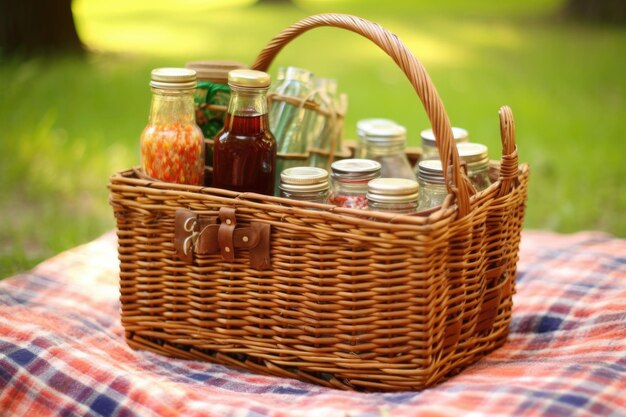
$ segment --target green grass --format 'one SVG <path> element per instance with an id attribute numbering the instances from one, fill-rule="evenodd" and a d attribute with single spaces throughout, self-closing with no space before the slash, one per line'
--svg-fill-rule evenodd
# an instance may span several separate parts
<path id="1" fill-rule="evenodd" d="M 377 22 L 397 34 L 427 68 L 445 104 L 453 124 L 467 128 L 473 140 L 487 144 L 495 158 L 499 150 L 498 107 L 508 103 L 515 112 L 520 159 L 532 165 L 526 227 L 569 232 L 586 229 L 601 230 L 626 237 L 625 143 L 622 139 L 626 125 L 625 28 L 570 24 L 557 18 L 558 0 L 512 1 L 494 5 L 491 1 L 387 2 L 383 9 L 378 1 L 300 1 L 295 8 L 267 8 L 251 6 L 249 1 L 113 1 L 75 0 L 74 9 L 81 38 L 93 51 L 87 58 L 59 57 L 52 59 L 0 59 L 0 79 L 4 80 L 0 111 L 0 278 L 23 270 L 56 253 L 89 240 L 114 227 L 106 186 L 112 173 L 138 163 L 138 136 L 146 121 L 150 98 L 148 83 L 150 69 L 160 66 L 182 66 L 188 61 L 200 59 L 234 59 L 249 64 L 271 37 L 284 27 L 305 16 L 328 11 L 355 14 Z M 345 137 L 354 138 L 356 120 L 367 117 L 390 117 L 408 127 L 411 146 L 418 143 L 419 131 L 429 124 L 408 82 L 385 54 L 357 35 L 331 28 L 319 28 L 293 41 L 278 57 L 270 72 L 280 65 L 295 65 L 308 68 L 320 75 L 335 77 L 350 98 Z"/>

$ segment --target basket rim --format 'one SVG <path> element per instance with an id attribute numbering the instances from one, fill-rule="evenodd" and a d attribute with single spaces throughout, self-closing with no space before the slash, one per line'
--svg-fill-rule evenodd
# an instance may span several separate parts
<path id="1" fill-rule="evenodd" d="M 318 217 L 328 220 L 334 219 L 345 223 L 385 229 L 391 231 L 404 230 L 408 227 L 414 230 L 424 231 L 447 224 L 457 218 L 458 206 L 454 204 L 446 208 L 441 206 L 412 215 L 381 212 L 339 207 L 333 205 L 316 203 L 246 192 L 241 193 L 212 187 L 170 183 L 153 179 L 140 178 L 138 166 L 117 172 L 110 177 L 109 190 L 113 193 L 118 186 L 131 186 L 143 192 L 179 198 L 184 197 L 215 202 L 222 202 L 226 205 L 241 208 L 249 207 L 256 208 L 270 207 L 277 212 L 287 215 Z M 470 215 L 477 208 L 498 199 L 505 198 L 521 186 L 516 186 L 503 196 L 497 196 L 502 182 L 499 178 L 486 189 L 473 195 L 471 199 L 471 209 L 466 215 Z M 529 174 L 529 165 L 522 162 L 519 166 L 518 176 L 520 180 Z M 115 205 L 115 196 L 110 196 L 110 204 Z M 499 161 L 491 161 L 492 166 L 499 167 Z M 172 205 L 171 210 L 177 210 Z"/>

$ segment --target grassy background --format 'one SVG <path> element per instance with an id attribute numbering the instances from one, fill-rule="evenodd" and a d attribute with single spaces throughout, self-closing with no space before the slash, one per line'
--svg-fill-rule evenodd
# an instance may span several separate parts
<path id="1" fill-rule="evenodd" d="M 23 60 L 0 58 L 0 77 L 3 87 L 0 100 L 0 278 L 22 270 L 58 252 L 85 242 L 114 227 L 106 187 L 110 174 L 138 163 L 138 136 L 146 122 L 150 99 L 148 84 L 150 69 L 161 66 L 181 66 L 189 61 L 201 59 L 231 59 L 250 64 L 273 35 L 296 20 L 320 12 L 350 13 L 375 21 L 397 34 L 426 67 L 444 102 L 452 123 L 469 129 L 471 139 L 488 145 L 494 158 L 499 151 L 498 107 L 507 103 L 514 109 L 521 160 L 532 164 L 526 227 L 569 232 L 586 229 L 601 230 L 626 237 L 625 141 L 626 57 L 626 30 L 622 27 L 573 24 L 558 18 L 559 0 L 516 0 L 507 2 L 446 0 L 436 2 L 394 1 L 381 6 L 379 1 L 300 1 L 288 8 L 253 6 L 250 1 L 164 0 L 107 1 L 75 0 L 74 11 L 80 36 L 92 52 L 86 58 L 68 57 Z M 367 117 L 389 117 L 408 127 L 410 145 L 418 145 L 419 131 L 429 124 L 408 82 L 385 54 L 359 36 L 333 28 L 319 28 L 293 41 L 278 57 L 270 72 L 274 74 L 278 65 L 293 65 L 309 68 L 319 75 L 334 77 L 350 98 L 345 137 L 354 138 L 356 120 Z"/>

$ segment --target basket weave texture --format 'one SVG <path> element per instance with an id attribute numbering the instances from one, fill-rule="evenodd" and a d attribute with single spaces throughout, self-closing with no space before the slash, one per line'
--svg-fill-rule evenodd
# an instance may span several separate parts
<path id="1" fill-rule="evenodd" d="M 272 375 L 295 378 L 335 388 L 370 391 L 416 390 L 431 386 L 456 373 L 507 341 L 528 180 L 528 165 L 518 165 L 512 112 L 505 106 L 499 112 L 503 151 L 502 160 L 491 164 L 492 186 L 477 194 L 462 171 L 444 106 L 423 67 L 394 34 L 371 22 L 348 15 L 327 14 L 308 17 L 281 32 L 263 49 L 252 68 L 266 70 L 279 50 L 300 33 L 325 25 L 360 33 L 383 49 L 407 75 L 429 116 L 446 173 L 449 195 L 441 208 L 411 216 L 355 210 L 247 193 L 145 180 L 133 168 L 110 177 L 110 200 L 118 226 L 122 321 L 129 346 L 180 358 L 202 359 Z M 216 253 L 194 253 L 186 261 L 177 256 L 177 213 L 183 210 L 207 221 L 221 234 L 244 228 L 257 224 L 268 225 L 269 260 L 264 269 L 252 266 L 253 248 L 243 245 L 227 251 L 221 240 Z M 224 221 L 224 208 L 232 209 L 234 224 Z"/>

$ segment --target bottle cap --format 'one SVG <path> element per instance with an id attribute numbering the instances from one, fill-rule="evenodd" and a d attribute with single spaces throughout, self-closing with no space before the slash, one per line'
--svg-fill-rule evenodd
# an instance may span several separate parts
<path id="1" fill-rule="evenodd" d="M 416 180 L 401 178 L 378 178 L 370 181 L 369 180 L 368 187 L 367 199 L 373 201 L 387 203 L 397 202 L 398 203 L 416 201 L 419 193 L 419 186 Z"/>
<path id="2" fill-rule="evenodd" d="M 406 142 L 406 128 L 392 121 L 387 121 L 383 119 L 377 119 L 377 121 L 373 121 L 368 123 L 363 126 L 361 131 L 363 141 L 381 146 L 390 145 L 394 145 Z"/>
<path id="3" fill-rule="evenodd" d="M 373 179 L 380 175 L 381 165 L 379 162 L 366 159 L 344 159 L 333 162 L 331 166 L 332 172 L 332 177 L 339 180 L 354 181 L 361 181 Z"/>
<path id="4" fill-rule="evenodd" d="M 445 182 L 443 174 L 442 165 L 440 160 L 424 160 L 419 162 L 418 167 L 419 167 L 418 178 L 424 182 L 440 184 L 445 184 Z"/>
<path id="5" fill-rule="evenodd" d="M 230 71 L 228 74 L 228 82 L 230 85 L 242 87 L 262 88 L 270 86 L 271 80 L 270 76 L 267 72 L 244 69 L 236 69 Z"/>
<path id="6" fill-rule="evenodd" d="M 357 122 L 356 127 L 357 134 L 359 137 L 363 137 L 365 131 L 368 130 L 370 126 L 390 124 L 393 125 L 397 123 L 392 120 L 384 118 L 369 118 L 367 119 L 362 119 Z"/>
<path id="7" fill-rule="evenodd" d="M 158 68 L 153 70 L 152 69 L 150 86 L 155 88 L 166 89 L 196 89 L 196 71 L 186 68 Z"/>
<path id="8" fill-rule="evenodd" d="M 468 131 L 462 128 L 456 127 L 452 127 L 452 132 L 455 143 L 466 142 L 468 141 Z M 432 129 L 426 129 L 421 132 L 420 135 L 424 144 L 430 146 L 436 146 L 434 133 Z"/>
<path id="9" fill-rule="evenodd" d="M 294 184 L 311 184 L 329 180 L 328 179 L 328 173 L 324 168 L 306 166 L 296 167 L 288 168 L 282 171 L 280 177 L 282 182 Z"/>
<path id="10" fill-rule="evenodd" d="M 460 158 L 467 163 L 468 169 L 472 169 L 478 167 L 488 165 L 489 161 L 488 153 L 488 149 L 485 145 L 477 143 L 466 142 L 457 144 L 457 148 Z"/>
<path id="11" fill-rule="evenodd" d="M 282 171 L 280 177 L 281 182 L 279 186 L 280 189 L 293 193 L 315 192 L 327 190 L 329 188 L 328 173 L 325 169 L 316 167 L 302 166 L 304 167 L 296 167 L 288 168 Z"/>

